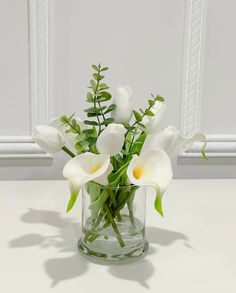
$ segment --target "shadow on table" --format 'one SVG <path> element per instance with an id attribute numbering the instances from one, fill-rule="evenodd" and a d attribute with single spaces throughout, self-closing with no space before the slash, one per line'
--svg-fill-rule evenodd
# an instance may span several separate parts
<path id="1" fill-rule="evenodd" d="M 79 277 L 87 272 L 89 268 L 89 261 L 87 260 L 78 253 L 77 244 L 78 239 L 81 232 L 81 228 L 76 221 L 70 218 L 63 218 L 60 213 L 55 211 L 49 211 L 33 209 L 30 208 L 26 213 L 21 216 L 21 221 L 30 224 L 43 224 L 55 227 L 55 234 L 51 235 L 42 235 L 38 233 L 26 234 L 12 240 L 8 243 L 10 248 L 21 248 L 37 246 L 43 249 L 50 247 L 56 248 L 59 253 L 65 253 L 67 256 L 51 258 L 45 261 L 44 266 L 45 271 L 52 281 L 51 287 L 55 286 L 60 282 Z M 149 288 L 147 281 L 154 273 L 154 265 L 146 259 L 139 260 L 140 261 L 126 265 L 116 265 L 108 267 L 108 272 L 118 278 L 125 280 L 129 280 L 137 282 L 145 288 Z M 188 240 L 187 236 L 181 233 L 162 229 L 154 227 L 147 227 L 146 230 L 147 238 L 150 244 L 155 244 L 166 246 L 170 245 L 178 240 L 182 240 L 187 247 L 188 245 Z M 156 249 L 151 245 L 150 245 L 149 254 L 156 253 Z"/>

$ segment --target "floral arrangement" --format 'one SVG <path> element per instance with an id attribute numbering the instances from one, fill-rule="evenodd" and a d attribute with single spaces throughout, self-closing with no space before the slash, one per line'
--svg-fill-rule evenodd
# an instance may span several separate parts
<path id="1" fill-rule="evenodd" d="M 125 246 L 115 224 L 115 219 L 119 217 L 120 210 L 127 204 L 130 212 L 130 221 L 133 221 L 132 209 L 133 193 L 139 186 L 152 186 L 156 192 L 154 206 L 158 213 L 163 217 L 162 201 L 163 195 L 172 178 L 172 168 L 171 159 L 180 148 L 195 141 L 206 141 L 205 136 L 201 133 L 197 133 L 191 137 L 184 137 L 180 135 L 180 131 L 173 126 L 161 128 L 161 123 L 166 107 L 163 96 L 151 94 L 146 109 L 132 109 L 132 89 L 128 86 L 119 86 L 113 96 L 109 91 L 109 87 L 104 81 L 104 73 L 109 69 L 100 65 L 92 65 L 93 72 L 87 94 L 87 102 L 91 105 L 83 111 L 87 114 L 87 119 L 83 121 L 74 115 L 52 119 L 47 125 L 37 126 L 33 132 L 32 138 L 45 152 L 54 153 L 64 150 L 71 158 L 65 166 L 63 172 L 64 177 L 68 179 L 71 194 L 67 207 L 67 212 L 72 209 L 82 187 L 86 185 L 91 201 L 90 207 L 92 216 L 95 222 L 99 222 L 102 217 L 106 217 L 107 225 L 111 224 L 117 236 L 120 246 Z M 114 192 L 108 187 L 124 187 L 121 192 Z M 205 158 L 205 144 L 202 153 Z M 102 186 L 106 186 L 105 190 Z"/>

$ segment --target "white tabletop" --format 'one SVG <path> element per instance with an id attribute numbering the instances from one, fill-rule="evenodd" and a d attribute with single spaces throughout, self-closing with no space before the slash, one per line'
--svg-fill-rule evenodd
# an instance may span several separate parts
<path id="1" fill-rule="evenodd" d="M 179 180 L 173 182 L 166 193 L 164 202 L 165 218 L 161 218 L 153 209 L 154 194 L 149 194 L 147 202 L 147 235 L 150 245 L 149 254 L 144 259 L 132 264 L 116 266 L 104 266 L 91 263 L 81 256 L 77 250 L 76 243 L 81 232 L 80 227 L 80 215 L 81 209 L 79 201 L 72 213 L 68 214 L 64 213 L 68 196 L 68 187 L 66 181 L 42 181 L 0 182 L 0 292 L 6 293 L 25 292 L 43 293 L 48 292 L 79 292 L 86 293 L 107 292 L 118 293 L 124 292 L 195 293 L 236 293 L 236 180 Z"/>

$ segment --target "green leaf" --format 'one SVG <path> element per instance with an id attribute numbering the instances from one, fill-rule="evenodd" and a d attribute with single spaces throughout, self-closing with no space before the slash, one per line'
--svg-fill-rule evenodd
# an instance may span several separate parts
<path id="1" fill-rule="evenodd" d="M 101 106 L 103 107 L 91 107 L 84 110 L 84 112 L 89 113 L 96 113 L 94 114 L 102 112 L 105 108 L 106 110 L 106 106 Z"/>
<path id="2" fill-rule="evenodd" d="M 157 101 L 164 102 L 164 98 L 158 95 L 157 95 L 155 99 Z"/>
<path id="3" fill-rule="evenodd" d="M 72 128 L 78 133 L 80 132 L 80 126 L 77 122 L 76 119 L 73 118 L 70 123 Z"/>
<path id="4" fill-rule="evenodd" d="M 83 134 L 87 137 L 97 137 L 96 129 L 94 128 L 90 129 L 87 129 L 83 130 Z"/>
<path id="5" fill-rule="evenodd" d="M 108 175 L 108 179 L 110 184 L 114 184 L 118 183 L 121 176 L 122 176 L 123 172 L 126 172 L 129 162 L 129 161 L 127 162 L 120 167 L 115 173 L 112 173 Z"/>
<path id="6" fill-rule="evenodd" d="M 92 146 L 96 144 L 97 139 L 94 137 L 89 137 L 88 136 L 87 141 L 89 144 L 89 146 Z"/>
<path id="7" fill-rule="evenodd" d="M 75 147 L 78 153 L 80 153 L 84 152 L 88 150 L 89 142 L 85 140 L 78 142 L 75 144 Z"/>
<path id="8" fill-rule="evenodd" d="M 92 145 L 91 148 L 92 153 L 96 154 L 100 154 L 99 153 L 97 149 L 96 144 L 94 145 Z"/>
<path id="9" fill-rule="evenodd" d="M 68 124 L 69 122 L 69 118 L 66 116 L 64 115 L 60 117 L 60 122 L 63 124 Z"/>
<path id="10" fill-rule="evenodd" d="M 145 115 L 151 116 L 155 116 L 155 115 L 150 109 L 146 109 L 145 111 Z"/>
<path id="11" fill-rule="evenodd" d="M 101 69 L 101 71 L 105 71 L 109 69 L 108 67 L 105 67 Z"/>
<path id="12" fill-rule="evenodd" d="M 69 200 L 67 207 L 66 212 L 69 212 L 73 207 L 75 203 L 77 198 L 77 194 L 76 193 L 72 193 Z"/>
<path id="13" fill-rule="evenodd" d="M 99 100 L 101 96 L 102 97 L 107 99 L 105 100 L 110 100 L 112 96 L 111 95 L 109 92 L 105 91 L 101 91 L 99 94 Z"/>
<path id="14" fill-rule="evenodd" d="M 161 196 L 157 195 L 156 196 L 154 205 L 156 210 L 162 217 L 164 216 L 163 211 L 162 204 L 162 200 Z"/>
<path id="15" fill-rule="evenodd" d="M 123 150 L 122 148 L 121 153 L 126 156 L 129 155 L 129 152 L 125 150 Z"/>
<path id="16" fill-rule="evenodd" d="M 97 87 L 96 82 L 94 80 L 90 80 L 90 83 L 93 91 L 95 92 Z"/>
<path id="17" fill-rule="evenodd" d="M 102 80 L 105 76 L 101 75 L 97 73 L 94 73 L 93 76 L 94 79 L 98 81 Z"/>
<path id="18" fill-rule="evenodd" d="M 129 131 L 127 135 L 126 135 L 125 150 L 128 152 L 130 148 L 132 136 L 132 133 L 130 132 Z"/>
<path id="19" fill-rule="evenodd" d="M 70 123 L 71 123 L 72 126 L 75 127 L 77 126 L 77 123 L 75 119 L 73 118 Z"/>
<path id="20" fill-rule="evenodd" d="M 76 136 L 76 142 L 80 142 L 84 140 L 85 139 L 85 135 L 86 134 L 82 133 Z"/>
<path id="21" fill-rule="evenodd" d="M 85 187 L 87 191 L 88 194 L 89 192 L 91 202 L 96 201 L 100 194 L 101 188 L 99 184 L 94 181 L 89 181 L 85 186 Z"/>
<path id="22" fill-rule="evenodd" d="M 89 144 L 87 140 L 84 140 L 79 142 L 75 145 L 79 145 L 84 149 L 86 149 L 87 148 Z"/>
<path id="23" fill-rule="evenodd" d="M 116 109 L 116 105 L 114 104 L 112 104 L 109 106 L 108 107 L 104 113 L 105 114 L 106 114 Z"/>
<path id="24" fill-rule="evenodd" d="M 140 123 L 137 124 L 142 128 L 143 132 L 144 131 L 146 127 L 144 124 Z"/>
<path id="25" fill-rule="evenodd" d="M 108 100 L 111 100 L 104 97 L 99 97 L 95 100 L 98 102 L 104 102 Z"/>
<path id="26" fill-rule="evenodd" d="M 114 156 L 115 160 L 120 163 L 123 164 L 124 162 L 123 161 L 123 157 L 119 154 L 118 154 Z"/>
<path id="27" fill-rule="evenodd" d="M 60 118 L 61 122 L 64 124 L 69 124 L 73 117 L 74 117 L 75 113 L 75 112 L 70 116 L 69 117 L 65 116 L 65 115 Z"/>
<path id="28" fill-rule="evenodd" d="M 79 131 L 76 130 L 72 128 L 69 129 L 64 131 L 66 132 L 64 133 L 74 133 L 78 134 Z"/>
<path id="29" fill-rule="evenodd" d="M 131 131 L 131 133 L 135 136 L 139 134 L 141 132 L 137 131 Z"/>
<path id="30" fill-rule="evenodd" d="M 87 113 L 87 117 L 95 117 L 100 116 L 103 114 L 101 113 Z"/>
<path id="31" fill-rule="evenodd" d="M 155 105 L 155 101 L 151 100 L 148 100 L 149 106 L 152 107 Z"/>
<path id="32" fill-rule="evenodd" d="M 90 202 L 92 203 L 90 204 L 89 208 L 91 211 L 91 215 L 94 220 L 97 216 L 99 212 L 103 206 L 104 202 L 107 200 L 108 196 L 108 194 L 106 190 L 104 189 L 99 196 L 98 196 L 96 200 Z M 100 194 L 100 189 L 99 192 Z M 91 196 L 91 193 L 90 194 Z"/>
<path id="33" fill-rule="evenodd" d="M 131 131 L 136 129 L 136 127 L 134 126 L 129 126 L 128 124 L 127 129 L 129 131 Z"/>
<path id="34" fill-rule="evenodd" d="M 101 83 L 99 86 L 100 91 L 101 90 L 104 90 L 109 88 L 107 84 L 105 83 Z"/>
<path id="35" fill-rule="evenodd" d="M 96 65 L 92 65 L 92 67 L 95 71 L 99 71 L 98 67 Z"/>
<path id="36" fill-rule="evenodd" d="M 133 111 L 134 115 L 137 122 L 141 122 L 142 121 L 142 117 L 141 114 L 134 110 Z"/>
<path id="37" fill-rule="evenodd" d="M 205 152 L 206 146 L 207 146 L 207 142 L 205 142 L 203 146 L 201 151 L 202 155 L 207 162 L 208 160 L 208 158 Z"/>
<path id="38" fill-rule="evenodd" d="M 88 92 L 87 95 L 87 101 L 91 103 L 95 102 L 94 101 L 94 100 L 93 96 L 91 92 Z"/>
<path id="39" fill-rule="evenodd" d="M 104 120 L 101 124 L 102 125 L 107 125 L 114 122 L 114 119 L 112 118 L 108 118 Z"/>
<path id="40" fill-rule="evenodd" d="M 141 150 L 145 140 L 147 136 L 147 135 L 148 134 L 144 133 L 142 134 L 138 137 L 138 138 L 133 144 L 132 148 L 131 149 L 131 153 L 134 154 L 138 154 L 138 156 Z"/>
<path id="41" fill-rule="evenodd" d="M 85 119 L 84 124 L 89 125 L 98 126 L 99 125 L 98 122 L 94 121 L 86 120 Z"/>

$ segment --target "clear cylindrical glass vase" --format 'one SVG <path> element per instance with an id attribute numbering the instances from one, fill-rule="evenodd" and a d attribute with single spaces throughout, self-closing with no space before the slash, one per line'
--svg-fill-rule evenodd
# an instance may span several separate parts
<path id="1" fill-rule="evenodd" d="M 91 260 L 98 263 L 128 263 L 136 260 L 146 255 L 148 248 L 148 244 L 145 237 L 146 200 L 146 188 L 133 185 L 128 185 L 119 187 L 105 186 L 90 182 L 83 188 L 82 201 L 82 235 L 78 243 L 79 251 L 85 256 Z"/>

